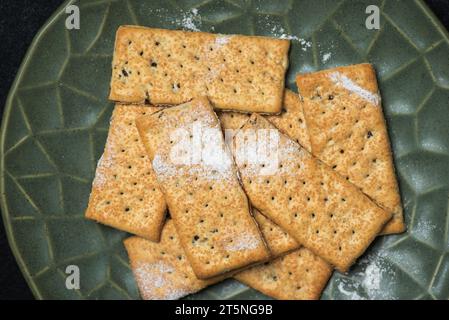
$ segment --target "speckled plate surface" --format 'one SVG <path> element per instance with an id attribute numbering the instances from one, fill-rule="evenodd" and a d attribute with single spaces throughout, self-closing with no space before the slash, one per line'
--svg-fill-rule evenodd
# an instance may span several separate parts
<path id="1" fill-rule="evenodd" d="M 107 101 L 114 36 L 117 27 L 125 23 L 167 28 L 184 28 L 218 32 L 293 37 L 287 85 L 295 90 L 294 77 L 296 73 L 367 61 L 374 63 L 377 70 L 405 209 L 408 233 L 402 235 L 379 237 L 348 275 L 335 273 L 324 292 L 323 299 L 406 299 L 449 298 L 449 212 L 449 43 L 448 34 L 421 1 L 371 0 L 290 0 L 277 1 L 237 0 L 141 0 L 74 1 L 81 11 L 81 29 L 69 31 L 65 27 L 66 14 L 63 5 L 50 19 L 36 37 L 21 67 L 10 93 L 3 119 L 1 135 L 1 178 L 2 212 L 11 247 L 35 297 L 45 299 L 134 299 L 139 297 L 122 243 L 127 234 L 83 219 L 97 160 L 103 149 L 113 105 Z M 259 293 L 233 280 L 228 280 L 187 298 L 238 299 L 267 298 Z M 365 9 L 370 3 L 381 7 L 381 30 L 365 29 Z M 66 290 L 64 269 L 71 264 L 79 265 L 81 272 L 81 289 Z"/>

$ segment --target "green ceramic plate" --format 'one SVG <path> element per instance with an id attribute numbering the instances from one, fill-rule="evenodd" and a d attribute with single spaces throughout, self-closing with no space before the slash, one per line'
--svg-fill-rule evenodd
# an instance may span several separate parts
<path id="1" fill-rule="evenodd" d="M 323 295 L 324 299 L 406 299 L 449 298 L 449 108 L 449 39 L 443 28 L 421 1 L 371 0 L 302 0 L 267 1 L 247 0 L 146 0 L 88 0 L 76 2 L 81 11 L 81 29 L 69 31 L 65 27 L 65 4 L 56 12 L 37 35 L 21 67 L 10 93 L 4 114 L 1 135 L 1 182 L 2 212 L 11 247 L 35 297 L 45 299 L 134 299 L 139 297 L 122 243 L 127 234 L 83 219 L 97 160 L 102 152 L 113 105 L 107 101 L 114 36 L 118 25 L 133 24 L 166 28 L 186 28 L 217 32 L 298 37 L 292 43 L 287 85 L 295 90 L 294 74 L 341 65 L 370 61 L 377 68 L 402 194 L 408 228 L 407 234 L 379 238 L 347 276 L 335 272 Z M 187 298 L 237 299 L 268 298 L 234 280 L 228 280 Z M 370 3 L 381 7 L 381 30 L 366 30 L 365 25 L 365 9 Z M 81 289 L 68 291 L 65 286 L 65 267 L 73 264 L 79 266 L 81 273 Z"/>

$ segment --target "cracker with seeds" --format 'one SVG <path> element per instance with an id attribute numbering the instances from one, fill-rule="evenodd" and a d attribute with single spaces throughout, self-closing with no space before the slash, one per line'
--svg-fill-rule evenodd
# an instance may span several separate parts
<path id="1" fill-rule="evenodd" d="M 391 213 L 385 211 L 370 200 L 367 196 L 329 167 L 315 158 L 298 144 L 279 132 L 268 120 L 254 113 L 234 138 L 236 147 L 234 156 L 239 170 L 243 186 L 252 204 L 265 215 L 286 231 L 301 244 L 333 265 L 339 270 L 345 272 L 366 249 L 384 225 L 391 217 Z"/>
<path id="2" fill-rule="evenodd" d="M 137 27 L 138 26 L 122 26 L 117 30 L 113 61 L 110 100 L 128 103 L 141 103 L 145 101 L 158 105 L 177 105 L 188 101 L 197 96 L 206 95 L 217 109 L 232 110 L 243 112 L 279 113 L 281 109 L 286 71 L 288 66 L 289 41 L 265 37 L 234 35 L 228 35 Z"/>
<path id="3" fill-rule="evenodd" d="M 154 114 L 136 119 L 136 124 L 143 142 L 152 160 L 153 168 L 155 172 L 188 259 L 198 278 L 210 278 L 266 259 L 271 255 L 250 212 L 248 200 L 240 185 L 232 157 L 225 144 L 219 121 L 207 98 L 197 98 L 186 104 L 162 110 Z"/>
<path id="4" fill-rule="evenodd" d="M 286 88 L 284 95 L 283 109 L 280 115 L 268 116 L 264 116 L 282 132 L 305 148 L 310 152 L 311 150 L 309 134 L 307 129 L 301 100 L 297 94 Z M 242 127 L 251 115 L 250 114 L 234 112 L 220 112 L 218 115 L 224 130 L 232 130 L 236 131 Z M 229 138 L 231 141 L 233 135 L 231 134 Z"/>
<path id="5" fill-rule="evenodd" d="M 153 241 L 158 241 L 166 213 L 166 206 L 164 197 L 159 187 L 154 173 L 151 167 L 151 162 L 142 144 L 134 121 L 136 117 L 156 112 L 159 108 L 147 106 L 134 106 L 116 105 L 114 109 L 104 152 L 98 163 L 87 210 L 86 217 L 112 227 L 132 233 Z"/>
<path id="6" fill-rule="evenodd" d="M 324 71 L 297 76 L 297 84 L 304 101 L 304 108 L 311 141 L 313 154 L 347 178 L 381 206 L 387 210 L 393 213 L 393 219 L 383 228 L 383 233 L 387 234 L 404 232 L 405 227 L 399 190 L 394 167 L 388 134 L 384 117 L 374 69 L 369 63 L 344 67 L 340 67 Z"/>

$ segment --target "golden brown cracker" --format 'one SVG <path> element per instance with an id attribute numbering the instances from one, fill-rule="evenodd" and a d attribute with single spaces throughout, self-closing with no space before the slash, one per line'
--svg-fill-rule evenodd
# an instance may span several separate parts
<path id="1" fill-rule="evenodd" d="M 399 233 L 405 230 L 401 200 L 393 162 L 389 139 L 383 112 L 374 69 L 370 64 L 361 64 L 344 67 L 340 67 L 323 71 L 297 76 L 297 84 L 304 102 L 305 115 L 312 145 L 313 154 L 347 178 L 382 207 L 393 213 L 393 219 L 383 228 L 383 233 Z"/>
<path id="2" fill-rule="evenodd" d="M 151 167 L 151 162 L 142 144 L 134 122 L 136 117 L 156 112 L 158 108 L 147 106 L 134 106 L 116 105 L 112 117 L 108 136 L 104 152 L 98 163 L 87 210 L 86 217 L 115 228 L 129 232 L 154 241 L 158 241 L 165 216 L 166 207 L 164 198 Z"/>
<path id="3" fill-rule="evenodd" d="M 145 100 L 155 105 L 177 105 L 188 101 L 197 96 L 207 95 L 216 109 L 235 110 L 248 112 L 279 113 L 281 109 L 286 71 L 288 64 L 289 41 L 265 37 L 234 35 L 228 35 L 137 27 L 138 26 L 122 26 L 117 30 L 113 61 L 110 100 L 128 103 L 143 103 Z"/>
<path id="4" fill-rule="evenodd" d="M 332 267 L 322 259 L 315 255 L 309 250 L 305 248 L 300 249 L 267 263 L 256 266 L 241 272 L 234 276 L 235 279 L 267 295 L 277 299 L 288 300 L 314 300 L 319 299 L 323 290 L 332 274 Z"/>
<path id="5" fill-rule="evenodd" d="M 311 150 L 310 140 L 306 126 L 303 110 L 302 102 L 298 95 L 287 88 L 284 93 L 283 109 L 280 115 L 265 116 L 271 122 L 282 132 L 305 148 L 310 152 Z M 224 130 L 237 130 L 243 126 L 250 116 L 249 114 L 245 114 L 234 112 L 221 112 L 218 114 Z"/>
<path id="6" fill-rule="evenodd" d="M 218 282 L 220 278 L 205 280 L 201 280 L 196 277 L 188 261 L 180 243 L 173 221 L 168 219 L 163 229 L 160 242 L 156 243 L 137 237 L 130 237 L 124 241 L 125 247 L 128 253 L 131 267 L 142 298 L 146 300 L 169 300 L 178 299 L 184 296 L 198 291 L 213 283 Z"/>
<path id="7" fill-rule="evenodd" d="M 279 130 L 290 138 L 298 143 L 308 151 L 311 152 L 310 138 L 307 129 L 303 109 L 303 103 L 297 93 L 287 89 L 286 88 L 284 96 L 283 109 L 281 115 L 267 116 L 265 117 L 276 126 Z"/>
<path id="8" fill-rule="evenodd" d="M 219 121 L 206 98 L 199 98 L 179 106 L 165 109 L 154 114 L 137 119 L 136 124 L 143 142 L 150 156 L 160 186 L 164 193 L 166 201 L 188 259 L 198 278 L 208 278 L 264 260 L 269 257 L 269 252 L 257 226 L 251 215 L 248 200 L 239 183 L 236 169 L 231 156 L 225 144 Z"/>
<path id="9" fill-rule="evenodd" d="M 314 157 L 298 144 L 279 132 L 270 122 L 261 116 L 254 113 L 234 138 L 236 142 L 235 157 L 243 186 L 252 204 L 261 212 L 286 231 L 300 243 L 336 267 L 339 271 L 346 271 L 366 249 L 384 225 L 391 217 L 391 213 L 387 212 L 379 207 L 357 188 L 329 167 Z M 264 146 L 269 145 L 268 149 L 259 149 L 260 145 Z"/>

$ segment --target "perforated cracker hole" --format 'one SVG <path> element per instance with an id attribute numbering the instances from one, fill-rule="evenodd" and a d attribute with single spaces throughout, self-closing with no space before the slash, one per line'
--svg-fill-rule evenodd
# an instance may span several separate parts
<path id="1" fill-rule="evenodd" d="M 155 44 L 154 42 L 155 46 L 159 46 L 160 44 L 160 42 L 156 41 L 155 40 Z"/>
<path id="2" fill-rule="evenodd" d="M 334 100 L 334 95 L 330 94 L 329 96 L 328 94 L 328 100 L 330 100 L 330 101 Z"/>
<path id="3" fill-rule="evenodd" d="M 271 200 L 274 201 L 275 199 L 274 195 L 273 197 L 272 195 Z"/>
<path id="4" fill-rule="evenodd" d="M 155 61 L 151 61 L 150 65 L 152 66 L 150 67 L 157 68 L 157 63 Z"/>
<path id="5" fill-rule="evenodd" d="M 311 213 L 311 218 L 315 218 L 315 213 Z"/>
<path id="6" fill-rule="evenodd" d="M 340 153 L 343 154 L 344 154 L 344 150 L 342 149 L 340 149 Z"/>
<path id="7" fill-rule="evenodd" d="M 128 208 L 127 206 L 125 209 L 125 212 L 129 212 L 130 210 L 129 206 Z"/>
<path id="8" fill-rule="evenodd" d="M 367 137 L 368 139 L 372 137 L 373 137 L 373 135 L 372 131 L 368 131 L 367 133 Z"/>

